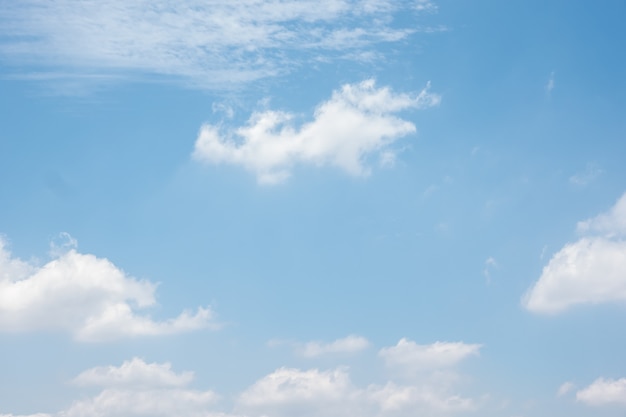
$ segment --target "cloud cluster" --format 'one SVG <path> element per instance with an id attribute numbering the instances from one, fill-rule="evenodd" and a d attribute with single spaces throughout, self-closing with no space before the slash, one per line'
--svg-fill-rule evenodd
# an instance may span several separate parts
<path id="1" fill-rule="evenodd" d="M 32 415 L 27 417 L 104 417 L 133 416 L 222 417 L 291 417 L 295 416 L 320 417 L 342 417 L 349 416 L 374 417 L 427 415 L 436 416 L 474 410 L 479 405 L 474 399 L 453 393 L 451 383 L 434 382 L 427 379 L 415 380 L 399 384 L 394 381 L 359 386 L 353 383 L 348 368 L 342 367 L 327 370 L 313 369 L 280 368 L 261 378 L 233 398 L 233 404 L 227 408 L 231 411 L 218 410 L 220 396 L 211 390 L 196 390 L 189 388 L 194 376 L 192 372 L 174 373 L 169 363 L 147 363 L 137 357 L 118 366 L 94 367 L 83 372 L 73 380 L 74 386 L 99 386 L 103 390 L 92 397 L 76 401 L 65 410 L 57 413 Z M 436 368 L 438 363 L 447 368 L 469 355 L 462 353 L 450 354 L 450 350 L 461 352 L 478 349 L 461 343 L 437 343 L 421 346 L 436 363 L 430 368 Z M 404 339 L 397 346 L 420 346 Z M 389 348 L 383 348 L 380 353 L 390 352 Z M 19 417 L 11 415 L 0 415 L 0 417 Z"/>
<path id="2" fill-rule="evenodd" d="M 389 146 L 398 139 L 417 130 L 413 124 L 394 115 L 402 110 L 435 106 L 440 102 L 440 96 L 429 92 L 427 87 L 418 94 L 395 93 L 386 87 L 377 88 L 373 79 L 356 84 L 346 84 L 332 94 L 331 98 L 317 106 L 313 116 L 313 120 L 298 127 L 294 125 L 295 114 L 271 110 L 254 113 L 246 125 L 232 129 L 223 129 L 218 125 L 207 124 L 201 127 L 192 156 L 198 160 L 213 164 L 225 163 L 240 166 L 255 174 L 259 182 L 265 184 L 276 184 L 284 181 L 289 177 L 294 166 L 298 164 L 306 164 L 316 166 L 335 166 L 354 176 L 365 176 L 370 172 L 363 161 L 369 156 L 378 154 L 387 160 L 392 156 Z"/>
<path id="3" fill-rule="evenodd" d="M 371 55 L 370 48 L 379 43 L 395 42 L 406 38 L 417 30 L 415 23 L 409 27 L 399 27 L 393 23 L 395 13 L 417 13 L 435 9 L 431 2 L 401 2 L 389 0 L 186 0 L 174 2 L 166 0 L 102 0 L 70 1 L 27 0 L 4 4 L 0 11 L 0 56 L 14 64 L 33 65 L 44 70 L 29 74 L 30 78 L 81 79 L 85 82 L 106 78 L 126 76 L 130 73 L 181 78 L 201 87 L 222 88 L 284 73 L 306 62 Z"/>
<path id="4" fill-rule="evenodd" d="M 577 241 L 566 245 L 554 255 L 544 268 L 539 279 L 527 293 L 522 300 L 523 305 L 531 311 L 539 313 L 558 313 L 576 305 L 626 301 L 626 195 L 625 193 L 609 211 L 591 219 L 578 223 L 578 230 L 583 236 Z"/>
<path id="5" fill-rule="evenodd" d="M 340 417 L 356 415 L 367 417 L 396 415 L 401 416 L 415 415 L 420 413 L 430 415 L 442 415 L 454 412 L 470 411 L 477 407 L 475 400 L 450 393 L 448 388 L 425 383 L 401 385 L 391 381 L 384 384 L 371 384 L 366 387 L 358 387 L 353 384 L 346 368 L 340 368 L 324 371 L 313 369 L 304 371 L 297 369 L 281 368 L 261 379 L 240 395 L 236 409 L 245 415 L 256 416 L 270 415 L 280 417 L 286 417 L 295 415 L 317 417 Z"/>
<path id="6" fill-rule="evenodd" d="M 57 330 L 69 332 L 79 341 L 102 341 L 127 337 L 172 334 L 215 326 L 210 308 L 199 307 L 195 313 L 185 311 L 177 317 L 162 321 L 156 321 L 139 312 L 156 304 L 155 293 L 156 285 L 146 280 L 138 280 L 126 274 L 107 259 L 80 253 L 74 247 L 61 252 L 56 247 L 54 259 L 42 266 L 35 265 L 13 257 L 6 247 L 6 243 L 0 238 L 0 332 L 18 332 L 38 330 Z"/>

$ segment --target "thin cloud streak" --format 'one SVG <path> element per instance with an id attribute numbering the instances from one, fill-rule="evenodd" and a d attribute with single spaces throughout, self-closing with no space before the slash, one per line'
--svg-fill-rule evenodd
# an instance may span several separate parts
<path id="1" fill-rule="evenodd" d="M 0 55 L 12 65 L 32 66 L 34 78 L 69 79 L 97 82 L 99 78 L 137 75 L 174 78 L 200 87 L 213 89 L 228 88 L 261 79 L 287 73 L 306 62 L 347 58 L 367 54 L 369 48 L 377 44 L 403 40 L 420 29 L 393 26 L 394 13 L 401 12 L 418 14 L 422 10 L 404 2 L 360 0 L 274 0 L 208 1 L 190 0 L 172 3 L 165 0 L 128 2 L 119 0 L 58 1 L 28 0 L 3 5 L 0 16 Z M 29 78 L 28 71 L 19 71 Z"/>

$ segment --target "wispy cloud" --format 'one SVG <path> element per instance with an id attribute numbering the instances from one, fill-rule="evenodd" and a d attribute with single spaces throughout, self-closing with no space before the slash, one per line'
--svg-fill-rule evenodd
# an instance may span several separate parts
<path id="1" fill-rule="evenodd" d="M 484 263 L 483 274 L 484 275 L 486 279 L 486 283 L 489 284 L 491 283 L 491 273 L 494 268 L 497 268 L 498 265 L 496 261 L 493 257 L 488 257 Z"/>
<path id="2" fill-rule="evenodd" d="M 281 367 L 258 379 L 248 387 L 231 397 L 232 403 L 217 400 L 226 399 L 212 390 L 200 390 L 191 388 L 194 378 L 193 371 L 175 372 L 169 363 L 149 363 L 134 357 L 118 366 L 100 366 L 85 370 L 72 380 L 74 387 L 97 387 L 102 390 L 91 397 L 83 395 L 64 410 L 48 414 L 40 413 L 27 416 L 0 413 L 0 417 L 79 417 L 92 416 L 113 417 L 122 416 L 233 417 L 258 417 L 262 416 L 289 417 L 304 415 L 311 417 L 342 417 L 356 415 L 364 417 L 406 417 L 418 415 L 441 417 L 455 413 L 476 410 L 482 401 L 458 393 L 457 380 L 426 377 L 419 380 L 375 382 L 359 385 L 353 383 L 349 369 L 345 367 L 326 369 L 304 369 Z M 461 343 L 438 343 L 422 346 L 408 344 L 409 351 L 398 352 L 397 346 L 382 349 L 381 357 L 386 362 L 395 358 L 399 365 L 426 367 L 430 370 L 448 370 L 464 358 L 478 353 L 479 345 L 465 345 Z M 397 345 L 403 346 L 405 338 Z"/>
<path id="3" fill-rule="evenodd" d="M 205 163 L 238 165 L 254 173 L 261 184 L 275 184 L 283 182 L 291 175 L 292 168 L 299 163 L 317 166 L 331 165 L 339 168 L 354 176 L 367 176 L 370 171 L 363 161 L 366 157 L 384 152 L 388 159 L 392 150 L 388 148 L 395 140 L 416 131 L 414 124 L 393 115 L 403 110 L 425 108 L 437 105 L 440 101 L 440 96 L 429 92 L 428 87 L 417 94 L 394 93 L 389 87 L 377 88 L 372 79 L 356 84 L 348 84 L 333 93 L 330 99 L 317 106 L 312 121 L 296 127 L 293 122 L 296 115 L 281 111 L 264 111 L 252 114 L 246 125 L 237 128 L 225 129 L 218 125 L 207 124 L 201 127 L 192 157 Z"/>
<path id="4" fill-rule="evenodd" d="M 597 164 L 593 163 L 588 163 L 583 171 L 577 173 L 573 175 L 569 178 L 570 183 L 577 186 L 583 187 L 589 184 L 595 180 L 605 172 Z"/>
<path id="5" fill-rule="evenodd" d="M 68 79 L 80 79 L 87 82 L 110 76 L 172 77 L 205 88 L 224 88 L 289 72 L 306 62 L 371 55 L 370 49 L 377 44 L 402 40 L 419 30 L 414 23 L 409 27 L 398 27 L 393 20 L 397 13 L 418 13 L 435 8 L 430 1 L 417 1 L 417 8 L 409 2 L 386 0 L 210 0 L 206 1 L 192 0 L 173 2 L 165 0 L 103 0 L 69 1 L 26 0 L 5 3 L 0 10 L 0 56 L 11 64 L 30 68 L 25 77 Z"/>

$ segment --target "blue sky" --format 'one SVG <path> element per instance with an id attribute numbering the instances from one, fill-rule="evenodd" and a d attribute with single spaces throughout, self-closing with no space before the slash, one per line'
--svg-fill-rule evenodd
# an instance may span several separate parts
<path id="1" fill-rule="evenodd" d="M 202 417 L 330 417 L 479 416 L 483 417 L 622 416 L 626 409 L 626 334 L 622 331 L 626 312 L 626 100 L 624 2 L 536 1 L 241 0 L 137 1 L 0 1 L 0 417 L 161 416 Z"/>

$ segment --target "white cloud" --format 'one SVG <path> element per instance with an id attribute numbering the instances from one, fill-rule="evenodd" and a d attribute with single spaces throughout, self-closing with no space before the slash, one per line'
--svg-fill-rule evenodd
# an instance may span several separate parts
<path id="1" fill-rule="evenodd" d="M 367 339 L 363 337 L 354 335 L 351 335 L 344 338 L 338 339 L 330 343 L 326 343 L 315 341 L 310 342 L 297 346 L 296 351 L 301 355 L 305 357 L 315 357 L 327 354 L 342 353 L 354 353 L 365 349 L 370 345 Z"/>
<path id="2" fill-rule="evenodd" d="M 557 391 L 557 396 L 560 397 L 565 395 L 575 388 L 575 384 L 571 382 L 566 382 L 561 385 Z"/>
<path id="3" fill-rule="evenodd" d="M 66 411 L 57 414 L 58 417 L 119 416 L 175 416 L 195 417 L 206 416 L 207 406 L 214 404 L 219 397 L 214 392 L 193 390 L 185 388 L 193 379 L 193 372 L 184 372 L 177 374 L 171 370 L 171 364 L 147 363 L 135 357 L 133 360 L 124 362 L 120 367 L 97 367 L 85 371 L 73 379 L 75 383 L 81 385 L 96 385 L 105 387 L 102 391 L 94 397 L 74 402 Z"/>
<path id="4" fill-rule="evenodd" d="M 474 400 L 451 394 L 444 388 L 437 388 L 427 385 L 398 385 L 393 382 L 382 385 L 372 384 L 364 388 L 356 387 L 351 381 L 346 368 L 324 371 L 314 369 L 306 371 L 296 369 L 282 368 L 258 381 L 241 395 L 236 408 L 247 415 L 254 416 L 272 415 L 278 417 L 289 417 L 295 415 L 317 417 L 342 417 L 356 415 L 364 417 L 385 416 L 410 416 L 421 413 L 433 416 L 474 409 L 476 405 Z"/>
<path id="5" fill-rule="evenodd" d="M 356 84 L 346 84 L 339 91 L 334 91 L 330 100 L 322 103 L 316 108 L 313 120 L 298 127 L 293 126 L 294 114 L 271 110 L 254 113 L 246 125 L 235 129 L 224 130 L 219 126 L 207 124 L 201 127 L 192 157 L 203 162 L 215 164 L 224 163 L 241 166 L 255 174 L 260 183 L 273 184 L 285 181 L 291 174 L 292 168 L 299 163 L 317 166 L 331 165 L 339 168 L 354 176 L 367 176 L 370 171 L 363 160 L 368 156 L 382 152 L 389 158 L 389 146 L 399 138 L 415 132 L 416 128 L 412 123 L 395 116 L 394 113 L 411 108 L 424 108 L 436 105 L 440 102 L 440 96 L 428 92 L 428 87 L 414 95 L 392 92 L 388 87 L 377 88 L 372 79 Z"/>
<path id="6" fill-rule="evenodd" d="M 212 311 L 208 308 L 198 308 L 196 313 L 184 312 L 177 317 L 162 321 L 156 321 L 138 312 L 156 304 L 155 295 L 156 285 L 146 280 L 138 280 L 129 276 L 108 260 L 89 254 L 82 254 L 72 248 L 63 253 L 56 253 L 56 258 L 40 267 L 13 257 L 0 238 L 0 331 L 14 332 L 40 330 L 58 330 L 70 332 L 79 341 L 102 341 L 124 337 L 171 334 L 215 326 L 212 320 Z"/>
<path id="7" fill-rule="evenodd" d="M 470 398 L 450 394 L 444 390 L 434 388 L 426 385 L 418 386 L 400 386 L 392 382 L 388 382 L 385 386 L 381 387 L 372 386 L 367 390 L 370 397 L 377 402 L 383 412 L 390 414 L 399 411 L 403 411 L 402 415 L 416 415 L 417 413 L 431 415 L 443 415 L 456 412 L 469 411 L 475 409 L 477 405 L 476 401 Z"/>
<path id="8" fill-rule="evenodd" d="M 322 57 L 327 60 L 363 53 L 376 44 L 401 40 L 418 30 L 413 23 L 409 29 L 392 23 L 395 14 L 434 10 L 434 5 L 428 1 L 419 1 L 417 8 L 412 11 L 409 3 L 387 0 L 208 0 L 189 0 L 174 2 L 163 0 L 88 0 L 77 3 L 70 0 L 30 0 L 5 4 L 0 11 L 0 55 L 13 64 L 33 65 L 45 69 L 27 77 L 68 78 L 85 82 L 118 77 L 126 72 L 182 78 L 202 87 L 221 88 L 287 72 L 305 62 L 313 62 Z"/>
<path id="9" fill-rule="evenodd" d="M 576 393 L 576 399 L 587 404 L 592 406 L 617 405 L 626 406 L 626 378 L 616 379 L 618 380 L 599 378 L 589 386 L 581 390 Z"/>
<path id="10" fill-rule="evenodd" d="M 623 238 L 626 234 L 626 195 L 624 195 L 609 212 L 579 223 L 578 230 L 587 235 L 582 237 L 577 241 L 566 245 L 554 255 L 544 268 L 539 279 L 523 297 L 522 304 L 529 310 L 539 313 L 558 313 L 576 305 L 626 301 L 626 242 Z"/>
<path id="11" fill-rule="evenodd" d="M 176 387 L 188 385 L 193 379 L 193 372 L 185 372 L 177 374 L 172 371 L 170 363 L 147 363 L 139 358 L 133 358 L 132 360 L 126 361 L 119 367 L 112 366 L 92 368 L 83 372 L 76 377 L 73 381 L 76 385 L 87 386 L 91 385 L 108 387 L 115 386 Z"/>
<path id="12" fill-rule="evenodd" d="M 449 368 L 457 364 L 468 357 L 479 355 L 481 345 L 477 344 L 468 344 L 461 342 L 436 342 L 432 344 L 425 345 L 421 345 L 403 338 L 394 346 L 381 349 L 379 354 L 388 366 L 396 368 L 408 373 Z"/>
<path id="13" fill-rule="evenodd" d="M 343 367 L 328 370 L 310 369 L 280 368 L 261 378 L 235 397 L 232 404 L 220 408 L 230 408 L 233 412 L 218 411 L 218 394 L 210 390 L 199 390 L 188 388 L 193 379 L 193 372 L 174 372 L 169 363 L 147 363 L 141 359 L 135 358 L 117 366 L 96 367 L 84 371 L 73 380 L 75 386 L 99 386 L 102 390 L 91 397 L 85 397 L 74 402 L 65 409 L 56 413 L 27 416 L 0 415 L 0 417 L 72 417 L 165 416 L 188 417 L 233 417 L 237 416 L 256 417 L 270 416 L 275 417 L 343 417 L 348 416 L 371 417 L 408 417 L 417 415 L 444 416 L 454 413 L 475 410 L 480 403 L 471 398 L 462 396 L 453 392 L 453 383 L 425 380 L 420 383 L 401 384 L 391 381 L 381 384 L 374 383 L 364 386 L 358 386 L 353 383 L 347 368 Z"/>

